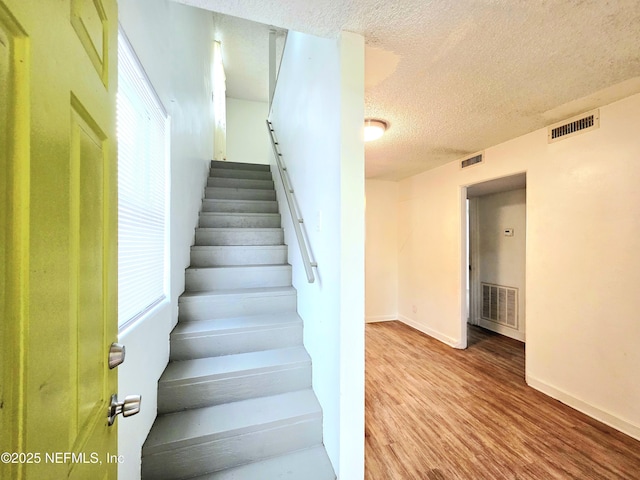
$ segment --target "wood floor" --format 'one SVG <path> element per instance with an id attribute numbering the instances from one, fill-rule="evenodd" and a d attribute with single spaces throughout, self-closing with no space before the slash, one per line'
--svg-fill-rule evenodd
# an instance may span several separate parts
<path id="1" fill-rule="evenodd" d="M 520 342 L 474 327 L 469 328 L 469 349 L 462 351 L 451 348 L 399 322 L 386 322 L 366 325 L 366 430 L 365 479 L 371 480 L 427 479 L 431 480 L 524 479 L 640 479 L 640 442 L 635 440 L 528 387 L 524 380 L 524 347 Z"/>

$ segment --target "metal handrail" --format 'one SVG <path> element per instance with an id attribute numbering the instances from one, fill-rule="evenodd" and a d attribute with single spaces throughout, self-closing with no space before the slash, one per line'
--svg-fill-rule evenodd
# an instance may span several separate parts
<path id="1" fill-rule="evenodd" d="M 303 234 L 301 226 L 304 222 L 294 198 L 294 191 L 291 184 L 286 167 L 283 162 L 282 155 L 279 150 L 272 123 L 268 120 L 266 120 L 267 127 L 270 135 L 271 143 L 285 193 L 291 216 L 294 229 L 300 249 L 303 262 L 309 283 L 314 283 L 315 277 L 312 268 L 317 267 L 317 263 L 311 261 L 308 247 Z"/>

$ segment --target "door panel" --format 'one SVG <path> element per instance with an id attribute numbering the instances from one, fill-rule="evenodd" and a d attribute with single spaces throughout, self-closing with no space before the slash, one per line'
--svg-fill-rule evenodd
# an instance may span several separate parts
<path id="1" fill-rule="evenodd" d="M 85 51 L 91 60 L 98 74 L 106 86 L 108 81 L 109 37 L 113 32 L 109 29 L 111 22 L 105 12 L 104 6 L 102 0 L 71 0 L 71 22 Z"/>
<path id="2" fill-rule="evenodd" d="M 104 181 L 105 153 L 104 146 L 105 136 L 97 127 L 88 113 L 76 99 L 72 96 L 70 161 L 71 219 L 71 268 L 74 284 L 71 290 L 71 306 L 76 310 L 72 312 L 71 335 L 72 341 L 78 345 L 77 353 L 73 362 L 76 367 L 73 373 L 76 381 L 72 385 L 73 396 L 76 402 L 75 437 L 72 443 L 76 449 L 81 444 L 82 434 L 92 427 L 109 395 L 103 374 L 107 357 L 105 333 L 103 326 L 103 267 Z M 95 352 L 103 352 L 98 357 Z"/>
<path id="3" fill-rule="evenodd" d="M 13 416 L 6 414 L 1 406 L 3 434 L 10 431 L 15 440 L 6 450 L 34 454 L 32 463 L 8 466 L 1 478 L 47 479 L 52 478 L 116 478 L 117 464 L 107 462 L 107 454 L 117 455 L 117 426 L 107 427 L 107 409 L 111 393 L 116 393 L 116 370 L 107 369 L 108 346 L 117 339 L 117 216 L 115 118 L 117 15 L 115 0 L 61 0 L 42 2 L 0 0 L 0 22 L 6 35 L 19 39 L 13 42 L 0 38 L 0 44 L 23 48 L 26 57 L 17 62 L 23 74 L 11 73 L 12 55 L 0 51 L 10 61 L 0 60 L 3 75 L 15 78 L 14 99 L 2 100 L 2 110 L 15 101 L 15 108 L 6 114 L 12 145 L 0 143 L 9 195 L 8 208 L 0 212 L 5 242 L 1 252 L 7 260 L 7 270 L 3 272 L 3 306 L 11 326 L 3 330 L 2 363 L 12 367 L 3 371 L 3 392 Z M 18 287 L 7 287 L 10 279 L 18 279 Z M 19 142 L 21 133 L 27 138 L 26 147 Z"/>

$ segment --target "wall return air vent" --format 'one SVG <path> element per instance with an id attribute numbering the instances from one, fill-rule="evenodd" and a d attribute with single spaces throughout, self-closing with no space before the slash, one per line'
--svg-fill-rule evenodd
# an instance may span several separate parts
<path id="1" fill-rule="evenodd" d="M 464 168 L 479 164 L 483 162 L 483 154 L 481 153 L 461 161 L 461 168 Z"/>
<path id="2" fill-rule="evenodd" d="M 592 111 L 576 116 L 548 127 L 548 143 L 552 143 L 556 141 L 564 139 L 599 128 L 599 109 L 597 109 Z"/>
<path id="3" fill-rule="evenodd" d="M 482 293 L 482 318 L 488 320 L 516 329 L 518 328 L 518 289 L 516 288 L 486 283 L 481 283 Z"/>

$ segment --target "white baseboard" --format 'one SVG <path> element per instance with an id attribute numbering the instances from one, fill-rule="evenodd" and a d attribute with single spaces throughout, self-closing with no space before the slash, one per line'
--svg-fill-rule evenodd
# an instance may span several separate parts
<path id="1" fill-rule="evenodd" d="M 402 322 L 421 332 L 426 334 L 454 348 L 460 349 L 463 348 L 459 339 L 456 340 L 428 327 L 425 326 L 412 319 L 403 315 L 398 315 L 398 319 Z"/>
<path id="2" fill-rule="evenodd" d="M 392 314 L 388 315 L 381 315 L 371 316 L 365 317 L 365 323 L 373 323 L 380 322 L 393 321 L 397 321 L 398 319 L 398 315 L 396 314 Z"/>
<path id="3" fill-rule="evenodd" d="M 490 321 L 481 318 L 478 321 L 477 325 L 484 328 L 519 341 L 525 342 L 525 333 L 503 325 Z"/>
<path id="4" fill-rule="evenodd" d="M 633 424 L 605 411 L 591 405 L 567 393 L 530 376 L 526 374 L 526 381 L 529 386 L 603 423 L 637 440 L 640 440 L 640 426 Z"/>

